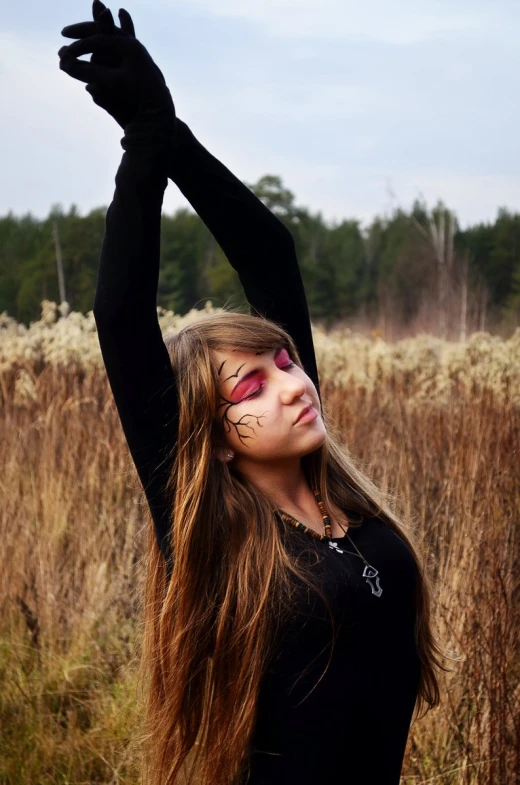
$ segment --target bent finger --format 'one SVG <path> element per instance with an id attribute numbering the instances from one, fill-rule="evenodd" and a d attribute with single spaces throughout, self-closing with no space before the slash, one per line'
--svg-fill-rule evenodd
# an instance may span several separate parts
<path id="1" fill-rule="evenodd" d="M 104 4 L 101 0 L 93 0 L 92 11 L 93 19 L 98 22 L 98 20 L 104 10 L 106 10 L 106 6 Z"/>
<path id="2" fill-rule="evenodd" d="M 86 38 L 78 40 L 63 48 L 59 51 L 67 50 L 66 55 L 75 58 L 87 54 L 97 53 L 118 54 L 124 55 L 128 50 L 128 44 L 133 40 L 122 36 L 103 34 L 96 34 Z M 60 54 L 60 57 L 64 55 Z"/>
<path id="3" fill-rule="evenodd" d="M 135 29 L 133 21 L 129 13 L 124 8 L 120 8 L 118 13 L 118 17 L 120 21 L 122 31 L 135 38 Z"/>
<path id="4" fill-rule="evenodd" d="M 91 82 L 104 83 L 108 83 L 113 75 L 114 69 L 103 67 L 89 62 L 76 59 L 68 56 L 61 57 L 59 67 L 70 76 L 80 81 L 87 83 Z"/>
<path id="5" fill-rule="evenodd" d="M 86 85 L 85 90 L 89 92 L 94 102 L 95 103 L 100 106 L 103 106 L 107 99 L 105 91 L 97 85 L 91 84 L 90 83 Z"/>
<path id="6" fill-rule="evenodd" d="M 88 37 L 94 35 L 98 32 L 97 23 L 95 22 L 83 22 L 74 24 L 68 25 L 62 29 L 61 34 L 65 37 L 77 39 Z"/>
<path id="7" fill-rule="evenodd" d="M 98 22 L 99 32 L 102 34 L 110 34 L 116 31 L 114 20 L 111 12 L 109 9 L 105 9 L 99 17 Z"/>

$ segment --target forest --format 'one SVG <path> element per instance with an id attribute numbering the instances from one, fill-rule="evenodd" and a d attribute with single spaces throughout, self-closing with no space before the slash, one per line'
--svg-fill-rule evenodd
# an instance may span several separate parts
<path id="1" fill-rule="evenodd" d="M 432 209 L 418 199 L 409 210 L 396 206 L 387 216 L 377 216 L 365 227 L 355 218 L 329 224 L 322 217 L 295 203 L 295 196 L 277 175 L 266 175 L 248 186 L 284 222 L 294 237 L 312 319 L 327 328 L 342 325 L 375 332 L 390 340 L 422 330 L 452 340 L 464 340 L 467 334 L 480 330 L 490 330 L 506 336 L 520 323 L 520 214 L 505 208 L 499 208 L 494 223 L 482 223 L 461 229 L 455 213 L 440 201 Z M 0 218 L 0 311 L 26 324 L 39 318 L 42 300 L 67 301 L 73 310 L 85 313 L 92 309 L 100 250 L 104 232 L 106 207 L 97 207 L 82 217 L 74 204 L 66 212 L 61 205 L 54 205 L 45 219 L 9 214 Z M 238 278 L 203 222 L 190 209 L 180 208 L 172 215 L 162 214 L 161 265 L 157 305 L 181 315 L 209 300 L 217 307 L 234 307 L 246 302 Z M 58 275 L 57 259 L 61 262 L 62 275 Z"/>

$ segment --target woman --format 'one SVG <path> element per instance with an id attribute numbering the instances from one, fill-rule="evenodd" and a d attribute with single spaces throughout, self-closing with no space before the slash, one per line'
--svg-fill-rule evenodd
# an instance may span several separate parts
<path id="1" fill-rule="evenodd" d="M 79 40 L 60 50 L 60 68 L 86 84 L 91 96 L 124 127 L 123 156 L 107 216 L 94 307 L 103 359 L 128 444 L 147 498 L 155 530 L 149 544 L 144 663 L 148 673 L 147 781 L 156 785 L 179 783 L 274 785 L 335 785 L 341 783 L 397 785 L 414 706 L 438 704 L 437 672 L 440 650 L 430 630 L 429 589 L 413 537 L 389 509 L 381 493 L 355 465 L 334 434 L 322 408 L 308 310 L 292 237 L 279 220 L 235 177 L 200 144 L 177 116 L 162 74 L 135 36 L 131 17 L 122 9 L 118 29 L 108 9 L 94 0 L 94 20 L 65 28 L 62 34 Z M 176 183 L 220 244 L 240 278 L 253 314 L 225 313 L 202 318 L 163 341 L 156 315 L 161 209 L 168 176 Z M 76 58 L 91 52 L 91 63 Z"/>

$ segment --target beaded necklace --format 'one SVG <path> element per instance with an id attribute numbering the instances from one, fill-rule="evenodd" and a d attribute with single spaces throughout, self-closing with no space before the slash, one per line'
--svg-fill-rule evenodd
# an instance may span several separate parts
<path id="1" fill-rule="evenodd" d="M 338 522 L 351 544 L 355 548 L 356 553 L 340 548 L 337 543 L 332 542 L 332 535 L 331 520 L 329 515 L 325 508 L 320 492 L 315 488 L 313 492 L 323 520 L 324 534 L 321 534 L 308 527 L 280 508 L 277 509 L 281 519 L 295 528 L 305 533 L 310 535 L 315 539 L 328 542 L 329 548 L 339 554 L 347 553 L 361 558 L 365 565 L 362 577 L 364 577 L 372 592 L 375 596 L 380 597 L 383 591 L 380 585 L 380 580 L 378 576 L 378 570 L 368 563 L 355 544 L 342 524 Z M 362 515 L 360 520 L 364 520 Z"/>

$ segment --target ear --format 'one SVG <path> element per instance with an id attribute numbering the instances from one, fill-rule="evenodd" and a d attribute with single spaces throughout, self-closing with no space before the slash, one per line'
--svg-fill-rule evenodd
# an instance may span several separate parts
<path id="1" fill-rule="evenodd" d="M 224 463 L 230 463 L 235 456 L 233 450 L 228 447 L 224 446 L 219 446 L 216 451 L 216 455 L 217 459 Z"/>

